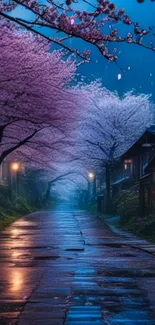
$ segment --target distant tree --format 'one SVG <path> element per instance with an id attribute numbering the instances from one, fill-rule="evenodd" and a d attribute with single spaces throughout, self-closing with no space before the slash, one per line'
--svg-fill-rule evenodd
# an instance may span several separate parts
<path id="1" fill-rule="evenodd" d="M 54 184 L 54 186 L 56 185 L 65 181 L 65 182 L 72 183 L 73 181 L 73 175 L 76 176 L 76 171 L 74 170 L 67 170 L 63 171 L 62 168 L 54 169 L 53 168 L 49 169 L 45 166 L 44 165 L 44 169 L 42 168 L 28 167 L 25 171 L 24 177 L 22 176 L 24 180 L 23 185 L 24 183 L 25 193 L 26 197 L 29 202 L 33 203 L 34 206 L 39 207 L 39 205 L 45 206 L 47 202 L 51 199 L 52 199 L 51 194 L 51 189 Z"/>
<path id="2" fill-rule="evenodd" d="M 49 47 L 48 42 L 27 32 L 23 33 L 19 33 L 9 26 L 3 25 L 0 29 L 0 101 L 0 163 L 12 153 L 24 147 L 23 155 L 28 156 L 35 160 L 38 151 L 42 151 L 42 157 L 53 148 L 53 152 L 58 149 L 58 145 L 71 125 L 80 104 L 82 97 L 79 97 L 73 89 L 69 89 L 68 85 L 75 75 L 76 65 L 70 58 L 65 61 L 63 59 L 65 53 L 61 50 L 48 53 Z"/>
<path id="3" fill-rule="evenodd" d="M 75 134 L 79 144 L 77 148 L 77 155 L 81 156 L 81 160 L 83 160 L 85 166 L 88 166 L 99 172 L 105 168 L 106 172 L 105 171 L 107 194 L 109 198 L 110 195 L 110 166 L 118 160 L 119 156 L 123 154 L 142 134 L 151 123 L 152 122 L 154 106 L 150 100 L 150 96 L 144 94 L 136 95 L 132 92 L 127 92 L 121 99 L 117 93 L 112 92 L 102 87 L 100 83 L 93 83 L 84 87 L 80 91 L 88 92 L 87 98 L 91 99 L 90 102 L 89 108 L 81 117 L 78 130 Z"/>
<path id="4" fill-rule="evenodd" d="M 155 48 L 151 38 L 154 34 L 152 31 L 152 26 L 150 26 L 146 29 L 140 27 L 138 23 L 133 21 L 127 14 L 124 9 L 118 9 L 113 2 L 104 0 L 97 0 L 96 5 L 88 0 L 83 0 L 79 1 L 79 4 L 89 5 L 89 11 L 76 9 L 76 3 L 78 4 L 78 1 L 72 0 L 67 0 L 60 4 L 59 5 L 58 1 L 50 0 L 41 5 L 40 0 L 12 0 L 8 2 L 7 0 L 2 0 L 0 6 L 0 16 L 14 22 L 23 27 L 36 33 L 53 42 L 74 53 L 85 61 L 89 61 L 89 56 L 90 52 L 88 50 L 81 52 L 66 43 L 66 40 L 74 38 L 80 39 L 95 46 L 105 58 L 111 61 L 116 61 L 118 57 L 117 52 L 117 44 L 122 43 L 135 44 L 151 50 L 155 52 Z M 13 14 L 9 13 L 17 6 L 21 6 L 29 11 L 32 15 L 31 20 L 19 14 Z M 128 32 L 124 35 L 120 33 L 117 24 L 120 22 L 130 27 Z M 109 43 L 113 45 L 113 49 L 109 50 L 108 47 Z M 136 0 L 140 3 L 145 2 L 141 0 Z M 57 32 L 52 36 L 53 30 Z"/>

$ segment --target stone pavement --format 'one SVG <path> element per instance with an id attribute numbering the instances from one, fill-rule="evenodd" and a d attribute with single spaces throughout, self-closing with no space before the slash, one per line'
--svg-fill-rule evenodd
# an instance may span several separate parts
<path id="1" fill-rule="evenodd" d="M 138 238 L 132 233 L 128 231 L 124 231 L 123 229 L 119 228 L 117 228 L 114 224 L 113 220 L 117 220 L 120 221 L 120 218 L 116 216 L 112 217 L 103 219 L 109 227 L 112 231 L 112 232 L 117 234 L 126 239 L 131 246 L 135 248 L 135 247 L 144 251 L 145 251 L 150 254 L 155 256 L 155 244 L 150 242 L 147 240 L 143 240 L 139 238 Z M 103 218 L 101 215 L 100 218 Z"/>
<path id="2" fill-rule="evenodd" d="M 109 325 L 155 325 L 155 316 L 154 312 L 155 296 L 154 290 L 155 286 L 155 256 L 140 249 L 140 244 L 146 245 L 135 238 L 129 239 L 113 233 L 99 217 L 92 216 L 86 212 L 42 212 L 34 213 L 17 221 L 0 235 L 0 325 Z"/>

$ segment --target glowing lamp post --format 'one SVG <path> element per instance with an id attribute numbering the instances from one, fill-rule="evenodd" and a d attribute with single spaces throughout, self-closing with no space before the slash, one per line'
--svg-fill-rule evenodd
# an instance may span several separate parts
<path id="1" fill-rule="evenodd" d="M 20 169 L 20 163 L 16 162 L 12 162 L 14 163 L 11 163 L 10 170 L 11 168 L 11 198 L 14 191 L 14 193 L 17 193 L 18 191 L 18 179 L 19 181 L 18 176 L 19 176 L 18 173 Z"/>
<path id="2" fill-rule="evenodd" d="M 89 172 L 88 175 L 88 200 L 90 201 L 96 194 L 96 177 L 94 173 L 93 172 Z"/>
<path id="3" fill-rule="evenodd" d="M 15 172 L 17 172 L 18 171 L 20 166 L 19 163 L 14 162 L 14 163 L 11 164 L 11 170 Z"/>
<path id="4" fill-rule="evenodd" d="M 91 182 L 94 178 L 95 177 L 94 173 L 90 172 L 89 171 L 88 177 L 89 175 L 89 179 Z"/>

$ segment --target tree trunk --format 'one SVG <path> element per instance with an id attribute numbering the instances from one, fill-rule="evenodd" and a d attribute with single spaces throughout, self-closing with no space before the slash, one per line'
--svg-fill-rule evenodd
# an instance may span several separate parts
<path id="1" fill-rule="evenodd" d="M 94 176 L 93 185 L 93 198 L 95 198 L 96 194 L 96 176 Z"/>
<path id="2" fill-rule="evenodd" d="M 51 182 L 48 182 L 47 190 L 46 191 L 43 201 L 44 204 L 48 201 L 50 197 L 50 193 L 52 184 Z"/>
<path id="3" fill-rule="evenodd" d="M 111 200 L 110 185 L 110 166 L 108 165 L 107 164 L 105 168 L 106 170 L 106 213 L 110 213 Z"/>

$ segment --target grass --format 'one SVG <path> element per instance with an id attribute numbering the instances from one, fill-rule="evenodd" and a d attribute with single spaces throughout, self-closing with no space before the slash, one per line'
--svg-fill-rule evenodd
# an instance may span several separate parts
<path id="1" fill-rule="evenodd" d="M 7 227 L 19 218 L 36 210 L 28 204 L 27 201 L 23 198 L 18 196 L 15 201 L 12 202 L 8 201 L 8 204 L 1 204 L 0 209 L 0 231 L 4 230 Z"/>
<path id="2" fill-rule="evenodd" d="M 19 218 L 20 218 L 20 215 L 14 215 L 12 216 L 5 213 L 1 211 L 2 218 L 0 220 L 0 231 L 1 231 L 3 230 Z"/>
<path id="3" fill-rule="evenodd" d="M 91 205 L 87 208 L 87 209 L 91 214 L 100 216 L 100 218 L 107 219 L 107 222 L 113 226 L 119 229 L 125 230 L 131 232 L 141 239 L 145 239 L 151 241 L 151 242 L 155 242 L 155 215 L 151 216 L 147 216 L 140 221 L 137 219 L 139 218 L 134 216 L 129 218 L 128 222 L 122 225 L 120 222 L 120 220 L 119 216 L 116 216 L 108 214 L 102 213 L 98 213 L 97 208 L 97 204 L 95 203 Z"/>
<path id="4" fill-rule="evenodd" d="M 138 221 L 138 217 L 134 217 L 130 218 L 130 220 L 124 225 L 123 229 L 129 231 L 133 232 L 136 235 L 141 238 L 146 239 L 150 241 L 155 242 L 155 216 L 153 215 L 149 215 L 151 216 L 147 216 L 143 217 L 141 221 Z"/>
<path id="5" fill-rule="evenodd" d="M 8 209 L 1 206 L 0 209 L 0 231 L 4 230 L 6 228 L 10 225 L 15 221 L 21 217 L 30 213 L 34 212 L 38 210 L 43 211 L 48 211 L 55 210 L 57 206 L 56 202 L 54 201 L 51 202 L 51 201 L 47 203 L 47 205 L 41 208 L 33 207 L 28 204 L 24 198 L 20 197 L 18 197 L 19 201 L 19 205 L 17 207 L 14 201 L 14 203 L 11 207 L 11 211 L 8 207 Z"/>
<path id="6" fill-rule="evenodd" d="M 119 219 L 120 218 L 113 215 L 104 214 L 100 217 L 102 217 L 107 220 L 108 223 L 116 227 L 116 228 L 131 232 L 131 233 L 135 234 L 139 238 L 148 240 L 154 243 L 155 243 L 155 216 L 147 216 L 141 219 L 143 220 L 139 221 L 138 222 L 138 217 L 133 217 L 129 218 L 129 221 L 122 225 L 121 224 Z"/>

